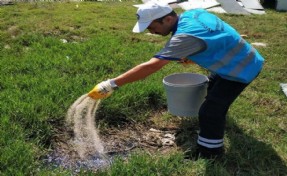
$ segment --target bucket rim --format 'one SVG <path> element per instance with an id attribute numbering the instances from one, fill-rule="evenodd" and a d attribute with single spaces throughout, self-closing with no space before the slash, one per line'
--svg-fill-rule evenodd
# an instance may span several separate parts
<path id="1" fill-rule="evenodd" d="M 166 75 L 163 79 L 163 83 L 166 85 L 176 87 L 185 87 L 183 86 L 195 87 L 203 85 L 209 82 L 209 80 L 207 76 L 202 74 L 188 72 L 185 72 L 181 73 L 177 73 L 171 74 L 167 76 Z M 206 80 L 198 84 L 192 84 L 188 83 L 184 84 L 177 84 L 168 82 L 165 80 L 169 77 L 177 75 L 183 75 L 181 74 L 189 75 L 193 75 L 204 76 L 202 77 L 206 78 Z"/>

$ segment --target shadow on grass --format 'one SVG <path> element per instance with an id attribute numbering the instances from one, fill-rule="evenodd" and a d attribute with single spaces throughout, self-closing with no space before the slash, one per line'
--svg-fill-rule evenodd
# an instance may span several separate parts
<path id="1" fill-rule="evenodd" d="M 287 171 L 287 166 L 274 149 L 270 144 L 267 144 L 247 134 L 241 129 L 237 125 L 231 118 L 228 118 L 228 122 L 225 134 L 226 136 L 226 142 L 228 146 L 226 146 L 225 156 L 223 158 L 215 160 L 206 165 L 206 171 L 205 175 L 261 175 L 275 175 L 280 176 L 286 175 Z M 196 144 L 197 133 L 198 127 L 197 125 L 198 121 L 193 119 L 188 120 L 183 120 L 181 127 L 182 131 L 178 135 L 176 140 L 178 145 L 185 151 L 189 148 L 193 149 Z"/>

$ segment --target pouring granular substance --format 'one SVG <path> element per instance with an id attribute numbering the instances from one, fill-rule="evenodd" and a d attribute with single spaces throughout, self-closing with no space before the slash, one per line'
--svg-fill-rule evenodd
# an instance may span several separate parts
<path id="1" fill-rule="evenodd" d="M 95 123 L 96 117 L 96 112 L 100 104 L 100 100 L 89 97 L 88 94 L 84 94 L 75 101 L 69 108 L 66 115 L 66 123 L 62 130 L 62 136 L 57 138 L 54 143 L 54 147 L 55 149 L 44 158 L 44 162 L 50 166 L 55 167 L 61 167 L 72 171 L 77 173 L 83 170 L 92 170 L 97 171 L 97 170 L 106 168 L 110 166 L 114 156 L 107 156 L 105 153 L 105 149 L 103 144 L 99 136 L 99 132 L 97 128 Z"/>
<path id="2" fill-rule="evenodd" d="M 100 103 L 100 100 L 96 100 L 89 97 L 86 93 L 76 100 L 68 110 L 66 120 L 69 126 L 72 127 L 74 134 L 74 138 L 71 142 L 74 148 L 82 159 L 90 155 L 96 154 L 101 156 L 105 159 L 104 152 L 104 147 L 102 143 L 98 134 L 98 131 L 95 126 L 95 122 L 96 112 Z"/>

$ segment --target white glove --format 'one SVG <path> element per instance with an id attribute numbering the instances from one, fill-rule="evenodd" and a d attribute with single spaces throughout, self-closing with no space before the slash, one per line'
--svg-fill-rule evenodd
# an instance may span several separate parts
<path id="1" fill-rule="evenodd" d="M 94 99 L 100 99 L 105 98 L 110 96 L 117 87 L 117 86 L 114 81 L 113 79 L 109 79 L 107 80 L 102 82 L 96 85 L 88 94 L 88 96 Z"/>

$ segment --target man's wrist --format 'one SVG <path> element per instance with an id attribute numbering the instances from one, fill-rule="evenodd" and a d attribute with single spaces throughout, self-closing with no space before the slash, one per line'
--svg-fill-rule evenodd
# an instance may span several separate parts
<path id="1" fill-rule="evenodd" d="M 110 82 L 110 84 L 113 90 L 114 88 L 114 90 L 117 89 L 118 89 L 118 85 L 116 84 L 114 79 L 111 79 Z"/>

